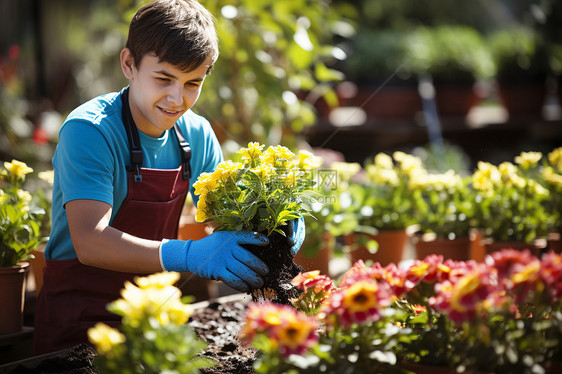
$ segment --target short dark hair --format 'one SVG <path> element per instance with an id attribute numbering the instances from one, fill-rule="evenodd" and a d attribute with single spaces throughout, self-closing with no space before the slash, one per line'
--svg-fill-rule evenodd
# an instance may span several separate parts
<path id="1" fill-rule="evenodd" d="M 194 0 L 155 0 L 137 11 L 130 24 L 128 38 L 126 45 L 133 57 L 135 65 L 138 67 L 146 54 L 155 53 L 160 60 L 176 66 L 182 70 L 188 72 L 196 69 L 210 57 L 214 63 L 218 56 L 218 44 L 213 15 L 204 7 Z"/>

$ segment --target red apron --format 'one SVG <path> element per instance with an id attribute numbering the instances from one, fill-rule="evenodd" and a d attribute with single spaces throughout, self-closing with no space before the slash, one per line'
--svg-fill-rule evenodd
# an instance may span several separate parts
<path id="1" fill-rule="evenodd" d="M 120 298 L 120 292 L 126 280 L 133 281 L 133 277 L 145 275 L 112 271 L 81 264 L 77 258 L 66 260 L 46 260 L 43 286 L 37 301 L 35 316 L 34 345 L 34 354 L 42 354 L 71 347 L 78 344 L 88 342 L 87 330 L 99 321 L 115 327 L 119 325 L 121 317 L 106 311 L 106 304 Z M 174 127 L 182 154 L 182 164 L 179 168 L 170 170 L 142 168 L 142 155 L 138 133 L 128 107 L 128 94 L 127 89 L 122 96 L 123 106 L 123 119 L 127 131 L 131 153 L 131 165 L 128 184 L 128 193 L 111 226 L 122 231 L 145 239 L 160 240 L 164 238 L 176 238 L 180 215 L 189 189 L 190 159 L 190 148 L 176 126 Z"/>

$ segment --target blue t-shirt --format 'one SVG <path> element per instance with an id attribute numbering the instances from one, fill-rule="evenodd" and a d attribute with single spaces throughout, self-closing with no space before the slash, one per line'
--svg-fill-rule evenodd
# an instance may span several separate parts
<path id="1" fill-rule="evenodd" d="M 52 226 L 50 238 L 45 251 L 45 258 L 50 259 L 69 259 L 77 257 L 71 240 L 65 208 L 67 202 L 78 199 L 87 199 L 105 202 L 112 206 L 111 225 L 127 194 L 128 173 L 125 167 L 131 163 L 127 137 L 122 119 L 122 105 L 120 93 L 116 92 L 100 96 L 85 103 L 70 113 L 59 132 L 59 141 L 53 158 L 54 178 L 52 205 Z M 191 165 L 190 192 L 196 204 L 198 196 L 194 195 L 193 184 L 202 172 L 212 172 L 223 159 L 220 145 L 208 121 L 202 117 L 189 110 L 177 122 L 182 133 L 192 150 Z M 139 135 L 143 154 L 143 168 L 174 169 L 181 165 L 180 149 L 174 130 L 166 130 L 160 138 L 152 138 L 139 131 Z"/>

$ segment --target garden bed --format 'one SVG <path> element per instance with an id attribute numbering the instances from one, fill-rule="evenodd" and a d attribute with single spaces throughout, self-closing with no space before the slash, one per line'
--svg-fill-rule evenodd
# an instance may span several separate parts
<path id="1" fill-rule="evenodd" d="M 222 373 L 244 374 L 253 372 L 252 366 L 257 352 L 254 348 L 242 346 L 237 338 L 246 307 L 251 298 L 249 295 L 238 294 L 193 304 L 194 312 L 188 322 L 201 337 L 209 343 L 208 347 L 204 350 L 203 355 L 218 362 L 218 366 L 201 371 L 205 373 Z M 92 365 L 95 355 L 94 349 L 86 345 L 81 345 L 73 348 L 30 358 L 0 366 L 0 374 L 26 374 L 30 373 L 39 374 L 97 374 Z"/>

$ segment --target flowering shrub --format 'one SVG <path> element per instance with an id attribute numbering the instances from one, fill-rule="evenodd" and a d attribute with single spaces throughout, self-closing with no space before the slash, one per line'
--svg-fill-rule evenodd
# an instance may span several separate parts
<path id="1" fill-rule="evenodd" d="M 550 193 L 550 197 L 547 208 L 553 217 L 551 224 L 552 231 L 562 232 L 562 146 L 549 153 L 547 157 L 548 163 L 543 170 L 543 177 Z"/>
<path id="2" fill-rule="evenodd" d="M 302 344 L 299 356 L 289 354 L 283 362 L 279 360 L 269 366 L 269 372 L 345 372 L 350 369 L 355 373 L 388 372 L 399 371 L 410 362 L 450 368 L 462 372 L 543 373 L 562 358 L 560 347 L 562 335 L 562 256 L 551 252 L 538 259 L 528 251 L 502 250 L 486 257 L 485 262 L 443 260 L 442 256 L 432 255 L 401 268 L 392 263 L 384 267 L 377 263 L 369 267 L 359 260 L 346 272 L 336 288 L 326 276 L 313 272 L 300 275 L 294 282 L 306 292 L 293 304 L 298 308 L 305 304 L 305 311 L 319 322 L 317 341 L 301 339 Z M 264 354 L 259 361 L 269 362 L 273 334 L 261 330 L 244 341 L 258 343 Z M 269 315 L 278 315 L 276 311 L 268 310 Z"/>
<path id="3" fill-rule="evenodd" d="M 19 262 L 32 258 L 31 251 L 37 247 L 42 240 L 40 223 L 45 211 L 33 203 L 31 193 L 22 187 L 28 174 L 32 173 L 33 169 L 26 164 L 17 160 L 10 162 L 4 162 L 4 168 L 0 172 L 0 267 L 14 266 Z"/>
<path id="4" fill-rule="evenodd" d="M 552 218 L 546 207 L 550 197 L 549 190 L 543 185 L 539 165 L 542 154 L 538 152 L 524 152 L 515 158 L 515 164 L 508 162 L 503 162 L 498 166 L 485 162 L 479 162 L 477 169 L 472 176 L 472 185 L 476 192 L 476 208 L 475 216 L 478 227 L 482 228 L 484 236 L 491 238 L 496 241 L 522 241 L 528 243 L 536 239 L 546 237 Z"/>
<path id="5" fill-rule="evenodd" d="M 215 221 L 218 225 L 217 230 L 237 230 L 265 232 L 268 236 L 275 232 L 285 235 L 280 228 L 289 221 L 306 212 L 302 203 L 302 199 L 311 186 L 310 172 L 317 164 L 317 158 L 308 152 L 302 150 L 297 156 L 284 146 L 272 146 L 263 152 L 264 145 L 252 141 L 247 147 L 239 150 L 243 162 L 226 161 L 219 164 L 213 173 L 203 173 L 194 184 L 195 194 L 200 196 L 197 206 L 196 219 L 199 222 Z"/>
<path id="6" fill-rule="evenodd" d="M 411 198 L 411 188 L 410 183 L 412 176 L 423 166 L 420 158 L 402 152 L 394 152 L 392 157 L 383 153 L 378 153 L 374 158 L 373 163 L 366 166 L 366 180 L 361 184 L 350 186 L 349 192 L 354 205 L 359 208 L 357 212 L 360 225 L 374 227 L 379 230 L 389 230 L 404 229 L 414 223 L 413 210 L 413 202 Z"/>
<path id="7" fill-rule="evenodd" d="M 109 310 L 122 317 L 122 325 L 119 330 L 102 323 L 97 324 L 88 330 L 89 340 L 94 344 L 98 354 L 94 363 L 99 372 L 132 373 L 159 373 L 163 372 L 186 373 L 199 373 L 199 368 L 214 366 L 214 361 L 197 356 L 208 344 L 199 339 L 191 327 L 186 324 L 191 312 L 190 307 L 181 300 L 181 291 L 173 285 L 179 280 L 179 273 L 171 272 L 163 272 L 144 277 L 135 277 L 135 285 L 127 281 L 121 293 L 122 297 L 108 305 Z"/>
<path id="8" fill-rule="evenodd" d="M 442 173 L 429 173 L 425 168 L 421 167 L 413 174 L 410 183 L 415 215 L 415 221 L 419 226 L 420 231 L 424 233 L 432 233 L 438 239 L 453 239 L 467 237 L 472 226 L 472 219 L 474 211 L 472 191 L 469 187 L 469 178 L 464 178 L 452 170 Z"/>

